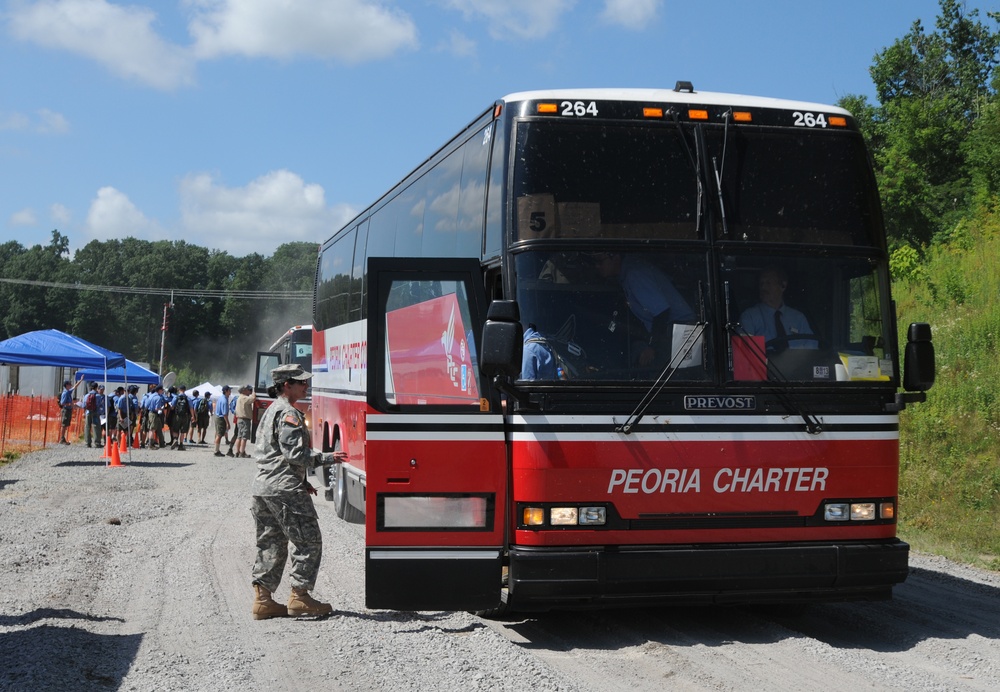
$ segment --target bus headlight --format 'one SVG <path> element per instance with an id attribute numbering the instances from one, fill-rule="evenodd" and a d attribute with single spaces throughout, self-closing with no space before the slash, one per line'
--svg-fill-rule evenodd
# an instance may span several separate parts
<path id="1" fill-rule="evenodd" d="M 875 519 L 875 503 L 851 503 L 850 518 L 853 521 L 870 521 Z"/>
<path id="2" fill-rule="evenodd" d="M 590 507 L 581 507 L 579 514 L 579 525 L 602 525 L 606 524 L 607 514 L 606 508 L 602 506 L 594 506 Z"/>
<path id="3" fill-rule="evenodd" d="M 533 528 L 598 527 L 607 525 L 608 510 L 606 506 L 598 505 L 577 506 L 561 505 L 540 507 L 532 506 L 521 506 L 518 511 L 520 512 L 520 526 Z"/>
<path id="4" fill-rule="evenodd" d="M 826 505 L 824 511 L 824 519 L 827 521 L 848 521 L 850 517 L 849 514 L 849 505 L 846 503 L 832 503 Z"/>
<path id="5" fill-rule="evenodd" d="M 550 523 L 554 526 L 560 526 L 577 525 L 578 521 L 578 511 L 576 507 L 554 507 L 550 509 Z"/>
<path id="6" fill-rule="evenodd" d="M 895 517 L 895 503 L 891 501 L 883 501 L 879 502 L 874 501 L 842 502 L 832 502 L 824 505 L 823 517 L 825 521 L 834 522 L 865 522 L 879 520 L 893 521 Z"/>

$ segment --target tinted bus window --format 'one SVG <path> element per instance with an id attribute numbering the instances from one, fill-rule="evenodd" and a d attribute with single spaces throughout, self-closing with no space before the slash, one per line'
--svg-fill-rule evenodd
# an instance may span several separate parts
<path id="1" fill-rule="evenodd" d="M 699 193 L 695 162 L 689 153 L 693 145 L 692 134 L 674 126 L 625 124 L 605 125 L 558 122 L 522 122 L 517 125 L 516 142 L 518 157 L 514 165 L 513 192 L 516 218 L 514 224 L 517 239 L 598 237 L 615 238 L 670 238 L 695 239 L 703 198 Z M 537 222 L 539 213 L 545 214 L 546 222 L 541 227 Z"/>
<path id="2" fill-rule="evenodd" d="M 500 253 L 503 234 L 502 230 L 504 197 L 502 193 L 506 170 L 506 160 L 504 156 L 504 135 L 503 128 L 498 125 L 491 128 L 487 128 L 487 132 L 492 132 L 493 149 L 491 153 L 485 226 L 485 240 L 483 254 L 484 258 L 492 258 Z"/>
<path id="3" fill-rule="evenodd" d="M 762 131 L 731 127 L 727 134 L 718 128 L 707 134 L 709 155 L 721 162 L 720 170 L 728 231 L 728 237 L 720 222 L 715 229 L 717 237 L 736 240 L 875 246 L 880 215 L 862 138 L 854 133 L 810 131 Z"/>
<path id="4" fill-rule="evenodd" d="M 426 192 L 426 199 L 423 214 L 423 228 L 421 249 L 416 255 L 427 257 L 454 257 L 456 252 L 457 223 L 462 167 L 461 149 L 452 153 L 421 178 Z"/>
<path id="5" fill-rule="evenodd" d="M 878 268 L 866 259 L 839 257 L 804 257 L 754 254 L 728 257 L 724 263 L 722 277 L 727 283 L 732 302 L 728 309 L 735 326 L 732 337 L 733 380 L 784 380 L 822 384 L 840 381 L 890 382 L 896 372 L 884 306 L 880 298 Z"/>
<path id="6" fill-rule="evenodd" d="M 321 330 L 350 321 L 351 280 L 356 230 L 352 229 L 323 251 L 320 263 L 320 272 L 315 320 L 315 328 Z"/>
<path id="7" fill-rule="evenodd" d="M 399 257 L 417 257 L 422 256 L 421 252 L 424 230 L 424 216 L 426 204 L 425 181 L 423 176 L 399 194 L 390 204 L 396 208 L 396 226 L 394 256 Z"/>
<path id="8" fill-rule="evenodd" d="M 483 220 L 486 195 L 487 164 L 489 159 L 489 135 L 492 131 L 492 123 L 471 138 L 462 148 L 463 161 L 458 219 L 457 256 L 472 257 L 478 256 L 482 251 Z"/>
<path id="9" fill-rule="evenodd" d="M 704 380 L 712 371 L 709 330 L 699 331 L 701 337 L 688 339 L 701 319 L 704 292 L 708 277 L 707 259 L 705 253 L 652 251 L 620 253 L 528 251 L 516 255 L 517 297 L 522 323 L 535 326 L 546 346 L 559 354 L 563 360 L 566 380 L 653 380 L 675 355 L 679 367 L 672 380 Z"/>
<path id="10" fill-rule="evenodd" d="M 359 225 L 355 245 L 351 284 L 351 302 L 350 313 L 351 321 L 355 321 L 366 317 L 366 293 L 367 289 L 366 282 L 366 248 L 368 235 L 369 221 L 367 219 Z"/>

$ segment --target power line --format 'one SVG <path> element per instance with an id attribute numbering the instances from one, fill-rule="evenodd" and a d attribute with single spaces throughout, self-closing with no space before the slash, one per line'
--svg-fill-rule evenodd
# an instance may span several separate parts
<path id="1" fill-rule="evenodd" d="M 140 287 L 85 285 L 80 283 L 67 283 L 1 278 L 0 282 L 4 283 L 62 289 L 147 295 L 200 298 L 231 298 L 251 300 L 312 300 L 313 291 L 260 291 L 238 290 L 196 289 L 183 289 Z"/>

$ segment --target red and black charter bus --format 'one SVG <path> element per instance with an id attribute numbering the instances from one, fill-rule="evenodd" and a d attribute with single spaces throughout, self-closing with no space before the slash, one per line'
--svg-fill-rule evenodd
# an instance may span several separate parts
<path id="1" fill-rule="evenodd" d="M 338 516 L 366 525 L 366 597 L 369 608 L 521 610 L 655 603 L 791 602 L 887 598 L 907 574 L 908 546 L 897 538 L 900 410 L 924 399 L 935 375 L 929 325 L 908 326 L 905 362 L 900 360 L 880 202 L 864 141 L 850 112 L 828 105 L 696 91 L 686 82 L 673 89 L 593 89 L 525 92 L 503 97 L 321 246 L 315 290 L 312 403 L 314 448 L 346 451 L 349 459 L 325 479 Z M 521 368 L 534 357 L 542 367 Z"/>

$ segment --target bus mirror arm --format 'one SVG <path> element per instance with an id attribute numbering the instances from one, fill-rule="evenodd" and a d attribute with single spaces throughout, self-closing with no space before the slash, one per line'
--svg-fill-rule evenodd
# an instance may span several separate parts
<path id="1" fill-rule="evenodd" d="M 496 375 L 493 379 L 493 385 L 496 390 L 516 401 L 520 408 L 528 407 L 531 403 L 529 398 L 526 393 L 520 390 L 511 382 L 506 378 L 500 375 Z"/>

